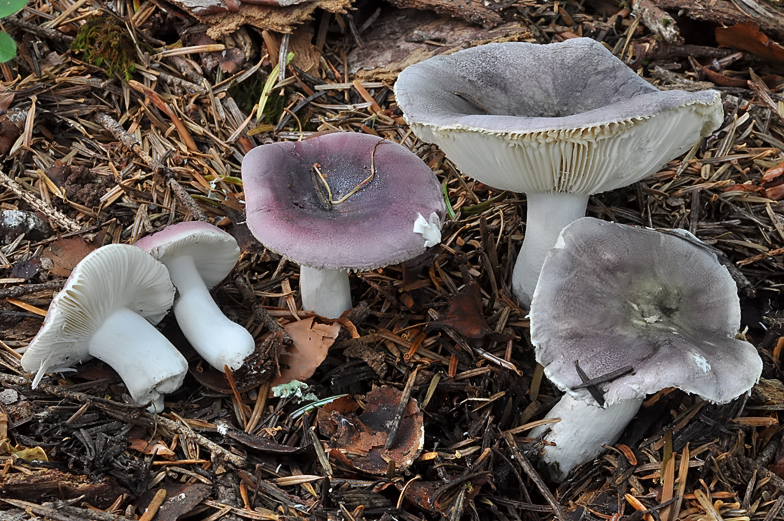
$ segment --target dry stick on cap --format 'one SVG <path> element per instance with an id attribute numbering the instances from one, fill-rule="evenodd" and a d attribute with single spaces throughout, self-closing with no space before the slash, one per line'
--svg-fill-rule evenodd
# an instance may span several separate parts
<path id="1" fill-rule="evenodd" d="M 30 343 L 21 360 L 22 368 L 37 373 L 33 383 L 34 388 L 46 372 L 66 369 L 93 356 L 110 365 L 121 377 L 134 401 L 139 404 L 152 403 L 150 410 L 157 413 L 163 411 L 163 395 L 179 388 L 187 372 L 187 362 L 174 346 L 154 327 L 165 315 L 172 304 L 175 291 L 165 267 L 141 249 L 121 244 L 111 244 L 92 251 L 76 266 L 61 292 L 53 299 L 41 330 Z"/>
<path id="2" fill-rule="evenodd" d="M 555 479 L 562 479 L 573 466 L 597 456 L 604 444 L 612 445 L 638 410 L 646 395 L 671 386 L 713 402 L 726 403 L 747 392 L 761 376 L 762 362 L 754 345 L 734 338 L 740 325 L 740 306 L 735 282 L 713 253 L 693 243 L 698 240 L 683 229 L 670 234 L 583 217 L 564 228 L 555 245 L 548 253 L 535 291 L 530 311 L 531 339 L 546 376 L 566 394 L 546 417 L 562 419 L 551 427 L 545 439 L 557 445 L 545 447 L 545 458 Z M 612 381 L 591 384 L 602 390 L 606 406 L 599 408 L 582 381 L 573 362 L 577 359 L 587 375 L 613 375 Z M 531 435 L 540 436 L 547 428 L 536 428 Z"/>
<path id="3" fill-rule="evenodd" d="M 223 372 L 226 365 L 234 372 L 241 367 L 245 359 L 255 351 L 255 342 L 251 334 L 242 326 L 229 320 L 220 310 L 208 291 L 223 280 L 235 266 L 240 256 L 240 250 L 235 239 L 229 234 L 213 225 L 196 221 L 173 224 L 157 233 L 145 237 L 134 243 L 165 265 L 178 292 L 178 296 L 174 304 L 174 313 L 181 330 L 195 350 L 213 367 Z"/>
<path id="4" fill-rule="evenodd" d="M 437 144 L 463 173 L 499 189 L 523 192 L 527 195 L 527 217 L 525 237 L 513 274 L 513 290 L 525 307 L 529 305 L 543 260 L 563 227 L 584 215 L 589 195 L 631 184 L 653 173 L 721 125 L 722 107 L 718 92 L 658 91 L 610 53 L 602 44 L 587 38 L 577 38 L 546 45 L 516 42 L 490 44 L 432 58 L 406 68 L 399 76 L 395 88 L 396 99 L 413 131 L 421 140 Z"/>
<path id="5" fill-rule="evenodd" d="M 340 132 L 297 142 L 282 142 L 256 147 L 243 159 L 242 174 L 247 206 L 247 224 L 252 233 L 268 248 L 300 264 L 300 289 L 304 309 L 311 310 L 325 317 L 336 318 L 352 307 L 348 270 L 368 270 L 402 262 L 421 254 L 440 241 L 440 227 L 446 211 L 438 181 L 424 162 L 403 146 L 364 134 Z"/>

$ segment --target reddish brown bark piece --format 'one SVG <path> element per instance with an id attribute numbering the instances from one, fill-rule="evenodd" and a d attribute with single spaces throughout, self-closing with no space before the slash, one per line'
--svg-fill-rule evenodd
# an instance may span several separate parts
<path id="1" fill-rule="evenodd" d="M 739 9 L 729 0 L 712 0 L 708 2 L 700 0 L 651 0 L 658 8 L 678 12 L 682 12 L 684 16 L 697 20 L 711 22 L 716 22 L 729 25 L 753 21 L 751 17 Z M 784 26 L 771 19 L 763 19 L 758 19 L 761 30 L 771 37 L 778 39 L 784 39 Z"/>
<path id="2" fill-rule="evenodd" d="M 429 331 L 449 327 L 468 339 L 479 340 L 488 337 L 494 341 L 503 342 L 508 340 L 509 336 L 496 332 L 488 326 L 483 315 L 480 288 L 476 282 L 470 281 L 450 300 L 447 312 L 436 321 L 429 323 L 427 329 Z"/>
<path id="3" fill-rule="evenodd" d="M 500 11 L 512 4 L 514 4 L 516 0 L 504 0 L 496 2 L 487 2 L 483 0 L 388 0 L 393 4 L 401 8 L 412 8 L 420 10 L 432 10 L 439 14 L 445 14 L 481 25 L 487 28 L 493 27 L 503 22 Z"/>
<path id="4" fill-rule="evenodd" d="M 422 449 L 424 440 L 423 417 L 415 399 L 409 400 L 392 448 L 388 450 L 384 449 L 389 427 L 393 420 L 402 394 L 400 390 L 387 386 L 381 386 L 368 393 L 364 398 L 365 410 L 358 417 L 356 414 L 357 404 L 342 399 L 327 405 L 319 410 L 317 418 L 320 435 L 329 437 L 330 456 L 337 461 L 368 473 L 379 475 L 385 474 L 389 467 L 389 460 L 394 461 L 396 468 L 405 468 L 411 465 Z"/>
<path id="5" fill-rule="evenodd" d="M 766 59 L 774 61 L 784 61 L 784 48 L 771 40 L 762 32 L 760 32 L 760 26 L 755 22 L 738 23 L 728 28 L 719 27 L 715 31 L 716 42 L 721 46 L 730 47 L 749 52 Z"/>
<path id="6" fill-rule="evenodd" d="M 81 497 L 83 501 L 87 502 L 99 508 L 109 507 L 121 494 L 129 492 L 111 479 L 99 481 L 90 480 L 87 476 L 67 474 L 54 469 L 44 469 L 34 470 L 30 474 L 10 473 L 0 480 L 0 492 L 3 498 L 19 499 L 36 503 L 47 501 L 70 499 Z"/>
<path id="7" fill-rule="evenodd" d="M 221 35 L 233 33 L 243 25 L 250 25 L 259 29 L 265 29 L 277 32 L 286 33 L 292 32 L 293 28 L 311 18 L 316 8 L 335 13 L 345 13 L 351 5 L 351 0 L 316 0 L 297 5 L 284 7 L 261 5 L 253 5 L 243 2 L 237 12 L 228 12 L 228 5 L 224 12 L 213 11 L 214 14 L 207 14 L 204 10 L 200 13 L 185 6 L 186 1 L 192 3 L 223 4 L 222 0 L 170 0 L 177 6 L 191 12 L 202 22 L 210 26 L 207 33 L 210 37 L 218 39 Z"/>
<path id="8" fill-rule="evenodd" d="M 394 81 L 400 71 L 408 66 L 439 54 L 449 54 L 465 46 L 474 46 L 491 42 L 520 41 L 532 38 L 533 34 L 528 27 L 519 22 L 506 23 L 489 30 L 457 18 L 437 14 L 427 11 L 397 10 L 383 14 L 373 26 L 373 30 L 363 34 L 364 49 L 356 47 L 347 55 L 353 77 L 362 80 L 371 78 L 379 80 Z"/>

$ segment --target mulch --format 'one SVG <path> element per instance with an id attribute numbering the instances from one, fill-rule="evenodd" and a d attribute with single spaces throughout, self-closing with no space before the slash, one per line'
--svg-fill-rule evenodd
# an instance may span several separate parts
<path id="1" fill-rule="evenodd" d="M 180 2 L 36 0 L 3 24 L 19 44 L 18 57 L 0 67 L 0 344 L 0 519 L 110 520 L 141 519 L 366 519 L 639 520 L 775 520 L 784 505 L 784 459 L 778 414 L 784 407 L 780 368 L 784 333 L 784 50 L 775 41 L 784 37 L 780 2 L 680 2 L 641 0 L 625 8 L 603 0 L 552 2 L 520 0 L 450 2 L 434 0 L 357 1 L 349 12 L 333 1 L 289 16 L 288 8 L 253 5 L 253 16 L 231 25 L 245 5 L 202 26 Z M 588 216 L 658 229 L 684 228 L 712 247 L 738 284 L 743 313 L 741 334 L 758 349 L 764 363 L 762 379 L 751 394 L 726 405 L 714 405 L 670 388 L 652 396 L 615 446 L 573 471 L 563 483 L 553 483 L 538 462 L 543 441 L 525 436 L 559 396 L 535 361 L 526 314 L 510 292 L 511 270 L 525 230 L 525 195 L 500 192 L 461 174 L 437 147 L 419 141 L 405 124 L 392 92 L 394 76 L 402 67 L 431 55 L 490 41 L 553 42 L 577 36 L 596 38 L 658 88 L 721 91 L 726 118 L 720 129 L 653 175 L 629 187 L 590 197 Z M 401 143 L 422 158 L 439 178 L 456 216 L 445 223 L 442 242 L 422 265 L 399 265 L 350 275 L 355 306 L 306 390 L 327 403 L 315 408 L 296 397 L 270 397 L 268 382 L 241 391 L 211 379 L 169 316 L 161 329 L 194 364 L 182 389 L 168 396 L 166 412 L 156 416 L 129 402 L 120 378 L 107 366 L 93 359 L 70 372 L 49 374 L 34 391 L 18 359 L 39 328 L 49 303 L 77 262 L 95 247 L 130 242 L 183 220 L 208 220 L 235 236 L 243 252 L 237 268 L 212 294 L 228 317 L 246 326 L 260 342 L 283 342 L 277 328 L 309 315 L 297 310 L 298 267 L 257 243 L 244 224 L 241 160 L 252 147 L 332 131 L 364 132 Z M 372 458 L 380 410 L 403 448 L 385 459 Z M 69 48 L 86 22 L 107 38 L 90 41 L 90 53 Z M 479 338 L 467 340 L 460 323 L 481 324 Z M 10 210 L 33 216 L 22 224 L 5 216 Z M 291 52 L 295 58 L 282 70 L 273 68 Z M 388 53 L 380 64 L 367 49 Z M 274 15 L 275 25 L 264 26 L 265 15 Z M 410 407 L 396 407 L 408 395 Z"/>

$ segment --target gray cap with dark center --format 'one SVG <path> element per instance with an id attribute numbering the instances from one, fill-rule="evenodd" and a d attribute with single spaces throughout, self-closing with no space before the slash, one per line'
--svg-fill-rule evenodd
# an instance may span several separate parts
<path id="1" fill-rule="evenodd" d="M 560 388 L 578 398 L 591 402 L 586 390 L 571 390 L 582 382 L 575 368 L 576 360 L 590 379 L 630 366 L 634 371 L 600 386 L 608 405 L 631 399 L 638 399 L 667 387 L 675 387 L 701 396 L 710 402 L 725 403 L 748 391 L 760 377 L 762 362 L 754 346 L 735 337 L 740 325 L 740 306 L 735 282 L 713 253 L 695 237 L 682 230 L 669 234 L 583 217 L 566 227 L 545 261 L 531 306 L 531 335 L 538 361 L 544 366 L 546 375 Z"/>

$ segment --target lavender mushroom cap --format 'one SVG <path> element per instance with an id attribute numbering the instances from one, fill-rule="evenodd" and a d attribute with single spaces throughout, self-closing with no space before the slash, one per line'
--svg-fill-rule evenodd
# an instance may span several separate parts
<path id="1" fill-rule="evenodd" d="M 585 37 L 544 45 L 519 42 L 488 44 L 446 55 L 437 56 L 406 68 L 399 76 L 395 88 L 396 99 L 410 126 L 421 139 L 438 144 L 463 172 L 494 187 L 521 192 L 561 192 L 591 194 L 625 186 L 655 172 L 661 165 L 685 151 L 702 135 L 710 134 L 722 122 L 722 110 L 718 92 L 659 91 L 612 55 L 602 44 Z"/>
<path id="2" fill-rule="evenodd" d="M 608 405 L 631 399 L 638 399 L 667 387 L 676 387 L 712 402 L 725 403 L 748 391 L 759 378 L 763 364 L 754 346 L 734 337 L 740 325 L 740 308 L 735 282 L 714 255 L 692 235 L 682 230 L 673 235 L 583 217 L 566 227 L 545 261 L 531 306 L 531 334 L 538 360 L 545 368 L 546 375 L 559 387 L 577 398 L 592 401 L 586 390 L 571 390 L 581 382 L 574 365 L 576 360 L 589 377 L 597 377 L 630 365 L 635 372 L 600 386 Z"/>
<path id="3" fill-rule="evenodd" d="M 234 268 L 240 255 L 240 250 L 234 237 L 213 225 L 198 221 L 180 222 L 169 226 L 158 232 L 144 237 L 134 244 L 150 253 L 155 258 L 166 263 L 167 259 L 180 255 L 191 255 L 202 278 L 207 288 L 212 288 L 225 278 L 228 273 Z"/>
<path id="4" fill-rule="evenodd" d="M 423 236 L 412 231 L 419 214 L 426 219 L 434 212 L 442 222 L 445 210 L 439 183 L 425 163 L 402 145 L 376 137 L 358 133 L 342 132 L 329 134 L 297 142 L 283 142 L 260 146 L 250 151 L 243 160 L 242 174 L 247 206 L 247 223 L 252 233 L 267 247 L 302 265 L 319 269 L 345 269 L 368 270 L 405 261 L 423 253 L 426 249 Z M 314 164 L 319 164 L 335 200 L 349 193 L 371 174 L 371 158 L 374 149 L 375 177 L 345 201 L 326 209 L 316 193 L 320 182 L 314 171 Z"/>
<path id="5" fill-rule="evenodd" d="M 174 314 L 183 333 L 197 352 L 211 365 L 221 371 L 227 366 L 233 371 L 243 366 L 245 359 L 255 351 L 255 339 L 244 327 L 229 320 L 220 310 L 208 290 L 218 284 L 234 267 L 240 256 L 240 249 L 234 237 L 213 225 L 201 222 L 185 222 L 168 227 L 161 231 L 137 241 L 136 246 L 146 250 L 166 266 L 179 295 L 174 305 Z"/>

